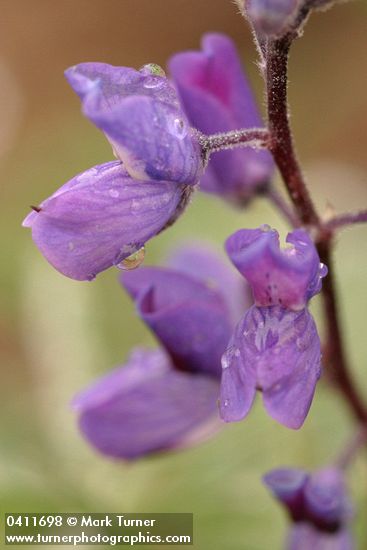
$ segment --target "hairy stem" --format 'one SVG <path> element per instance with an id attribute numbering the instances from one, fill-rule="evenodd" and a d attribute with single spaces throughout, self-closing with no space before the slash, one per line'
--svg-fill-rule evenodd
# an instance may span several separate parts
<path id="1" fill-rule="evenodd" d="M 264 148 L 268 147 L 269 133 L 267 129 L 263 128 L 251 128 L 222 133 L 214 134 L 209 136 L 201 135 L 201 144 L 204 150 L 209 154 L 221 150 L 247 146 L 255 148 Z"/>
<path id="2" fill-rule="evenodd" d="M 350 407 L 355 417 L 362 423 L 367 424 L 367 410 L 351 377 L 346 358 L 342 337 L 341 327 L 338 312 L 331 252 L 332 244 L 332 230 L 320 218 L 316 210 L 307 188 L 295 153 L 292 135 L 289 124 L 289 114 L 287 96 L 287 84 L 288 80 L 287 71 L 289 50 L 295 35 L 293 32 L 281 38 L 267 43 L 266 74 L 268 119 L 270 138 L 269 146 L 300 220 L 311 228 L 317 236 L 317 245 L 321 261 L 328 266 L 329 272 L 324 281 L 322 291 L 327 335 L 326 354 L 326 363 L 329 373 Z"/>
<path id="3" fill-rule="evenodd" d="M 270 149 L 285 183 L 290 197 L 302 222 L 307 225 L 320 226 L 320 220 L 308 191 L 295 153 L 292 135 L 290 130 L 287 97 L 287 76 L 288 56 L 291 43 L 291 39 L 287 34 L 285 37 L 269 42 L 267 48 L 266 80 L 267 88 L 267 103 L 270 138 Z"/>
<path id="4" fill-rule="evenodd" d="M 367 210 L 362 210 L 357 212 L 351 213 L 347 213 L 335 216 L 324 224 L 326 228 L 331 230 L 340 229 L 346 226 L 354 224 L 363 223 L 367 223 Z"/>

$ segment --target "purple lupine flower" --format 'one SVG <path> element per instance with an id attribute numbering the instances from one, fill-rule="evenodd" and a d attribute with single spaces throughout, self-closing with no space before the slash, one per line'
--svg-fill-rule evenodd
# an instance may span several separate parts
<path id="1" fill-rule="evenodd" d="M 31 228 L 34 241 L 47 260 L 64 275 L 80 280 L 91 280 L 101 271 L 121 262 L 142 248 L 145 242 L 173 223 L 185 207 L 191 193 L 203 170 L 203 160 L 196 131 L 192 130 L 179 104 L 176 92 L 156 65 L 148 65 L 139 71 L 97 63 L 84 63 L 66 71 L 67 79 L 82 99 L 83 110 L 87 117 L 103 130 L 110 141 L 119 160 L 94 167 L 73 178 L 42 203 L 24 220 L 23 225 Z"/>
<path id="2" fill-rule="evenodd" d="M 188 117 L 193 126 L 206 134 L 211 134 L 255 127 L 263 127 L 263 123 L 251 90 L 242 68 L 240 59 L 232 40 L 224 34 L 205 34 L 202 40 L 202 51 L 190 51 L 176 54 L 169 60 L 169 68 Z M 271 178 L 273 170 L 273 162 L 270 154 L 266 151 L 258 151 L 248 148 L 216 152 L 211 155 L 207 169 L 201 180 L 201 189 L 227 198 L 236 203 L 241 203 L 249 199 L 256 189 L 264 188 Z"/>
<path id="3" fill-rule="evenodd" d="M 289 534 L 287 548 L 291 550 L 307 550 L 311 548 L 318 550 L 352 550 L 354 547 L 352 538 L 347 528 L 348 522 L 352 514 L 352 507 L 347 494 L 343 473 L 340 469 L 333 467 L 328 467 L 310 474 L 302 470 L 290 468 L 282 468 L 271 471 L 264 476 L 263 481 L 273 494 L 286 508 L 293 522 L 293 526 Z"/>
<path id="4" fill-rule="evenodd" d="M 326 275 L 327 269 L 320 261 L 316 250 L 307 233 L 298 229 L 288 235 L 287 240 L 291 247 L 280 251 L 278 233 L 267 226 L 254 230 L 239 230 L 226 241 L 227 252 L 234 264 L 250 284 L 256 302 L 238 323 L 222 361 L 223 366 L 220 404 L 221 416 L 226 421 L 239 421 L 247 415 L 252 405 L 257 389 L 262 391 L 264 404 L 269 415 L 287 427 L 297 429 L 303 424 L 309 410 L 320 373 L 320 342 L 314 321 L 306 306 L 309 299 L 321 290 L 321 278 Z"/>
<path id="5" fill-rule="evenodd" d="M 239 302 L 246 303 L 247 289 L 231 270 L 210 253 L 201 251 L 201 273 L 194 275 L 196 265 L 191 264 L 191 270 L 186 266 L 184 272 L 170 268 L 142 268 L 134 273 L 122 273 L 121 282 L 135 301 L 138 313 L 162 344 L 159 349 L 136 349 L 123 367 L 119 367 L 98 381 L 75 399 L 74 405 L 79 415 L 80 429 L 87 440 L 102 453 L 116 458 L 133 459 L 161 450 L 180 448 L 194 443 L 219 428 L 217 407 L 220 379 L 220 361 L 233 327 L 231 304 L 227 304 L 223 281 L 234 281 L 233 289 Z M 192 249 L 183 251 L 183 258 L 198 256 L 198 252 Z M 177 265 L 183 260 L 176 256 L 173 263 Z M 214 273 L 212 267 L 215 263 L 219 269 Z M 209 270 L 204 270 L 206 258 Z"/>

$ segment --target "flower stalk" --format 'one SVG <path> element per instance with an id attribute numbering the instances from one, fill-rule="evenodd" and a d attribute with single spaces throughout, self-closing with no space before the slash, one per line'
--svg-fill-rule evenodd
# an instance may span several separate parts
<path id="1" fill-rule="evenodd" d="M 287 86 L 288 78 L 287 73 L 289 52 L 295 33 L 288 34 L 267 44 L 266 65 L 267 103 L 270 141 L 270 148 L 291 200 L 301 221 L 315 231 L 317 235 L 316 242 L 321 261 L 328 266 L 329 272 L 324 283 L 322 293 L 324 305 L 324 314 L 327 330 L 326 359 L 327 367 L 332 379 L 341 392 L 356 418 L 363 423 L 367 423 L 367 410 L 351 376 L 345 353 L 337 304 L 332 259 L 332 229 L 347 223 L 357 223 L 366 219 L 366 212 L 358 213 L 355 217 L 346 215 L 335 218 L 324 224 L 318 214 L 308 190 L 299 164 L 296 155 L 291 131 L 289 123 L 289 112 L 287 96 Z"/>
<path id="2" fill-rule="evenodd" d="M 250 128 L 252 129 L 237 130 L 229 132 L 214 134 L 207 136 L 202 136 L 201 140 L 203 149 L 209 154 L 217 151 L 247 146 L 257 149 L 268 148 L 269 146 L 269 133 L 267 129 L 263 128 Z"/>

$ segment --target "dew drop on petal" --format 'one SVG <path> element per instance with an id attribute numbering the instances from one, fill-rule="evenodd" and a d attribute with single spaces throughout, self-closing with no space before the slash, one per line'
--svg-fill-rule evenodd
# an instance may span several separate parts
<path id="1" fill-rule="evenodd" d="M 260 226 L 260 230 L 264 232 L 268 232 L 272 230 L 271 229 L 270 225 L 266 224 L 263 224 Z"/>
<path id="2" fill-rule="evenodd" d="M 170 121 L 169 128 L 170 133 L 179 139 L 184 139 L 186 136 L 188 131 L 187 126 L 187 125 L 183 119 L 177 117 Z"/>
<path id="3" fill-rule="evenodd" d="M 328 268 L 327 267 L 324 263 L 320 263 L 319 266 L 319 274 L 320 278 L 322 278 L 326 276 L 328 272 Z"/>
<path id="4" fill-rule="evenodd" d="M 166 84 L 166 80 L 163 77 L 151 75 L 146 77 L 143 83 L 143 86 L 148 89 L 159 88 Z"/>
<path id="5" fill-rule="evenodd" d="M 132 270 L 137 268 L 143 263 L 145 256 L 145 247 L 143 246 L 138 250 L 120 262 L 116 264 L 116 267 L 121 270 Z"/>
<path id="6" fill-rule="evenodd" d="M 233 359 L 234 357 L 238 358 L 240 356 L 240 352 L 238 348 L 231 346 L 225 352 L 222 357 L 221 361 L 222 369 L 225 369 L 230 367 Z"/>
<path id="7" fill-rule="evenodd" d="M 130 210 L 132 214 L 136 214 L 141 210 L 141 206 L 142 206 L 141 200 L 137 199 L 133 199 L 130 206 Z"/>
<path id="8" fill-rule="evenodd" d="M 306 242 L 301 240 L 298 240 L 297 243 L 297 247 L 300 248 L 300 247 L 305 249 L 309 247 L 309 243 Z"/>
<path id="9" fill-rule="evenodd" d="M 222 369 L 227 369 L 230 365 L 230 361 L 226 353 L 222 357 L 221 361 Z"/>
<path id="10" fill-rule="evenodd" d="M 111 188 L 109 191 L 109 195 L 113 198 L 118 198 L 119 196 L 119 191 L 117 189 Z"/>
<path id="11" fill-rule="evenodd" d="M 152 75 L 157 76 L 164 77 L 167 75 L 166 74 L 162 67 L 157 64 L 153 63 L 149 63 L 142 66 L 139 70 L 139 72 L 145 75 Z"/>
<path id="12" fill-rule="evenodd" d="M 229 399 L 225 399 L 223 403 L 224 407 L 228 407 L 230 405 L 230 401 Z"/>

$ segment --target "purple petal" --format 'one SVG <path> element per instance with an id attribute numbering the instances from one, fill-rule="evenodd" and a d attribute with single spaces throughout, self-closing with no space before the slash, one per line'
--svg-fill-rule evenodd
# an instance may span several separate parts
<path id="1" fill-rule="evenodd" d="M 209 427 L 213 428 L 217 409 L 218 382 L 212 377 L 198 374 L 194 375 L 177 371 L 172 366 L 167 356 L 160 350 L 147 350 L 137 349 L 130 357 L 126 365 L 118 368 L 108 374 L 74 399 L 74 406 L 79 415 L 80 429 L 87 440 L 102 453 L 114 457 L 128 459 L 135 459 L 154 452 L 191 445 L 209 433 Z"/>
<path id="2" fill-rule="evenodd" d="M 290 550 L 354 550 L 355 546 L 351 535 L 348 530 L 344 529 L 338 531 L 334 533 L 323 532 L 306 523 L 297 523 L 292 528 L 289 535 L 286 548 Z"/>
<path id="3" fill-rule="evenodd" d="M 242 128 L 263 127 L 262 121 L 249 85 L 244 74 L 238 54 L 232 41 L 223 34 L 206 34 L 202 41 L 202 51 L 190 51 L 177 54 L 170 59 L 169 67 L 189 119 L 193 126 L 207 134 L 229 131 Z M 211 157 L 208 168 L 201 181 L 202 190 L 221 194 L 233 199 L 246 199 L 257 186 L 262 185 L 270 179 L 273 171 L 273 162 L 269 153 L 264 151 L 260 152 L 248 148 L 214 153 Z"/>
<path id="4" fill-rule="evenodd" d="M 105 132 L 111 142 L 118 157 L 123 161 L 128 172 L 134 178 L 142 180 L 161 180 L 189 184 L 196 184 L 203 170 L 201 150 L 196 134 L 189 126 L 188 122 L 179 104 L 175 90 L 165 77 L 156 75 L 145 69 L 138 71 L 123 67 L 115 67 L 99 63 L 88 63 L 78 65 L 66 71 L 66 77 L 72 86 L 82 99 L 84 114 Z"/>
<path id="5" fill-rule="evenodd" d="M 229 312 L 221 294 L 196 279 L 172 270 L 160 268 L 141 268 L 138 272 L 122 273 L 121 282 L 136 302 L 138 313 L 160 340 L 171 356 L 176 368 L 187 371 L 209 373 L 216 376 L 220 376 L 220 359 L 230 337 L 232 325 L 230 321 Z"/>
<path id="6" fill-rule="evenodd" d="M 286 240 L 291 246 L 284 250 L 280 250 L 278 233 L 267 225 L 257 229 L 247 229 L 239 230 L 228 238 L 226 244 L 227 253 L 234 264 L 251 285 L 256 305 L 261 306 L 269 306 L 278 305 L 295 310 L 300 310 L 306 305 L 307 301 L 321 289 L 321 279 L 328 273 L 325 265 L 321 264 L 316 249 L 307 232 L 299 229 L 289 233 Z"/>
<path id="7" fill-rule="evenodd" d="M 266 485 L 279 500 L 286 503 L 302 490 L 309 476 L 304 470 L 293 468 L 279 468 L 274 470 L 273 470 L 264 475 L 263 480 Z"/>
<path id="8" fill-rule="evenodd" d="M 303 470 L 292 468 L 280 468 L 268 472 L 263 478 L 264 483 L 270 490 L 276 498 L 286 506 L 294 521 L 302 520 L 304 503 L 303 491 L 309 475 Z"/>
<path id="9" fill-rule="evenodd" d="M 317 381 L 320 375 L 320 343 L 315 324 L 310 313 L 305 309 L 299 312 L 294 312 L 278 307 L 260 308 L 253 306 L 248 311 L 236 329 L 233 344 L 237 352 L 236 368 L 240 379 L 250 378 L 252 384 L 255 377 L 257 387 L 262 390 L 265 407 L 270 416 L 282 424 L 290 428 L 297 429 L 303 424 L 311 404 Z"/>
<path id="10" fill-rule="evenodd" d="M 33 212 L 24 220 L 24 225 L 32 227 L 32 237 L 45 258 L 59 271 L 69 277 L 79 280 L 91 280 L 98 273 L 118 263 L 142 247 L 144 243 L 162 230 L 178 211 L 183 192 L 183 187 L 167 182 L 142 182 L 131 179 L 120 162 L 110 162 L 90 169 L 69 181 L 40 205 L 40 213 Z"/>
<path id="11" fill-rule="evenodd" d="M 239 421 L 245 417 L 250 411 L 256 392 L 256 373 L 251 364 L 244 368 L 243 361 L 238 344 L 242 337 L 242 326 L 240 322 L 237 326 L 227 349 L 222 358 L 222 373 L 220 393 L 220 414 L 222 419 L 227 422 Z"/>
<path id="12" fill-rule="evenodd" d="M 144 66 L 140 71 L 127 67 L 120 67 L 98 62 L 91 62 L 75 65 L 65 71 L 65 76 L 71 86 L 78 95 L 82 101 L 92 102 L 96 100 L 90 93 L 95 89 L 101 109 L 111 112 L 129 96 L 146 96 L 177 107 L 178 103 L 177 94 L 159 66 L 153 64 Z"/>
<path id="13" fill-rule="evenodd" d="M 262 308 L 264 327 L 257 333 L 260 354 L 258 358 L 257 370 L 258 384 L 262 389 L 265 408 L 270 415 L 277 421 L 290 428 L 297 429 L 302 426 L 310 408 L 317 382 L 320 376 L 320 363 L 321 357 L 320 342 L 314 320 L 306 308 L 300 312 L 294 312 L 275 307 L 273 308 Z"/>
<path id="14" fill-rule="evenodd" d="M 351 513 L 351 506 L 347 497 L 345 483 L 343 473 L 338 469 L 333 467 L 329 467 L 314 473 L 310 478 L 305 488 L 305 499 L 308 513 L 310 518 L 317 526 L 328 528 L 335 528 L 348 518 Z"/>
<path id="15" fill-rule="evenodd" d="M 202 281 L 208 286 L 221 292 L 232 313 L 232 318 L 234 322 L 238 321 L 246 309 L 251 305 L 252 301 L 251 292 L 249 287 L 242 277 L 238 275 L 228 262 L 225 257 L 220 254 L 213 248 L 206 244 L 183 245 L 175 251 L 168 260 L 168 265 L 183 273 L 185 273 Z"/>

